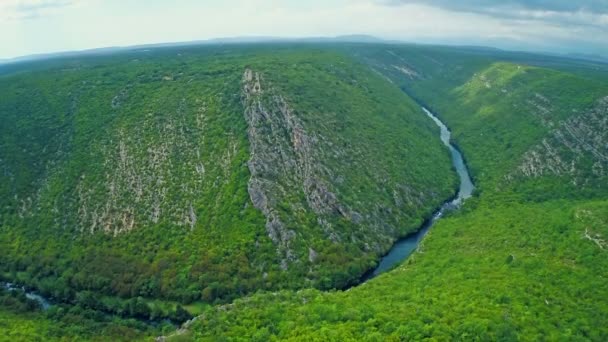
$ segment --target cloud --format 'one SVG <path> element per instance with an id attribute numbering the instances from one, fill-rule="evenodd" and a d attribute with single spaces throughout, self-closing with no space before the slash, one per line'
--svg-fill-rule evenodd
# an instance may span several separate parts
<path id="1" fill-rule="evenodd" d="M 69 7 L 76 4 L 76 0 L 0 0 L 0 20 L 21 20 L 37 18 L 46 15 L 51 14 L 60 9 Z"/>
<path id="2" fill-rule="evenodd" d="M 384 38 L 422 43 L 484 45 L 515 49 L 594 53 L 608 56 L 608 14 L 602 14 L 602 7 L 585 5 L 583 0 L 570 0 L 578 5 L 554 5 L 561 0 L 546 1 L 550 6 L 538 7 L 540 2 L 471 0 L 309 0 L 193 0 L 167 1 L 153 0 L 143 1 L 121 0 L 0 0 L 0 58 L 27 54 L 66 50 L 77 50 L 97 47 L 197 40 L 218 37 L 245 36 L 281 36 L 286 37 L 331 36 L 364 33 Z M 8 16 L 18 20 L 2 20 Z"/>
<path id="3" fill-rule="evenodd" d="M 461 0 L 457 1 L 451 0 L 379 0 L 380 3 L 391 5 L 396 5 L 412 3 L 422 4 L 452 10 L 470 12 L 490 12 L 494 13 L 499 9 L 531 11 L 560 12 L 588 12 L 598 14 L 608 14 L 608 2 L 605 0 Z"/>
<path id="4" fill-rule="evenodd" d="M 581 26 L 591 27 L 603 31 L 608 31 L 608 0 L 460 0 L 456 1 L 452 0 L 377 0 L 382 5 L 397 6 L 411 4 L 420 4 L 457 12 L 466 12 L 484 15 L 506 20 L 517 20 L 540 21 L 554 25 Z"/>

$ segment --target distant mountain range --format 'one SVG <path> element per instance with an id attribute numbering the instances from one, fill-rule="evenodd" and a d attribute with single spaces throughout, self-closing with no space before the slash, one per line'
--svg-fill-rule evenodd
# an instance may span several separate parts
<path id="1" fill-rule="evenodd" d="M 420 44 L 406 41 L 396 40 L 388 40 L 369 35 L 361 34 L 354 34 L 352 35 L 344 35 L 333 37 L 313 37 L 291 38 L 268 36 L 247 36 L 216 38 L 204 40 L 199 40 L 183 42 L 161 43 L 144 44 L 129 46 L 119 46 L 98 48 L 74 51 L 70 51 L 28 55 L 7 59 L 0 59 L 0 65 L 5 64 L 41 60 L 62 57 L 111 54 L 116 52 L 152 48 L 223 44 L 274 43 L 302 42 L 309 43 L 329 43 L 333 42 L 352 43 L 378 43 L 401 44 Z M 570 53 L 535 52 L 525 50 L 528 52 L 544 54 L 554 56 L 570 58 L 597 62 L 608 63 L 608 57 L 594 54 Z M 448 44 L 446 45 L 456 46 L 469 50 L 488 51 L 498 51 L 503 49 L 489 46 L 477 45 L 462 45 Z M 429 45 L 445 45 L 445 44 L 430 41 Z M 508 49 L 504 51 L 513 50 L 514 53 L 519 49 Z"/>
<path id="2" fill-rule="evenodd" d="M 340 42 L 363 43 L 375 43 L 388 42 L 390 41 L 367 35 L 345 35 L 334 37 L 316 37 L 294 38 L 287 38 L 267 36 L 255 36 L 233 37 L 218 38 L 183 42 L 163 43 L 145 44 L 121 47 L 119 46 L 98 48 L 74 51 L 70 51 L 49 53 L 28 55 L 7 59 L 0 59 L 0 64 L 4 64 L 40 60 L 61 57 L 108 54 L 123 51 L 151 48 L 187 46 L 197 45 L 226 44 L 264 43 L 262 42 L 270 43 L 275 42 L 279 43 L 286 42 Z"/>

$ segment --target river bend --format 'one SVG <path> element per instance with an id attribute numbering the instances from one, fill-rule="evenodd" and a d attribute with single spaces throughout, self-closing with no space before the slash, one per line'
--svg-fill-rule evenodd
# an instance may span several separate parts
<path id="1" fill-rule="evenodd" d="M 474 189 L 474 186 L 467 167 L 461 153 L 450 141 L 451 133 L 445 124 L 436 116 L 426 108 L 422 107 L 423 111 L 431 118 L 440 129 L 440 138 L 443 144 L 447 146 L 450 152 L 453 165 L 459 177 L 460 181 L 459 189 L 456 196 L 451 200 L 446 202 L 438 209 L 433 214 L 421 227 L 417 232 L 397 241 L 390 250 L 381 260 L 377 267 L 366 276 L 364 280 L 368 280 L 392 268 L 397 264 L 405 260 L 411 255 L 427 232 L 446 211 L 455 209 L 461 205 L 463 201 L 470 197 Z"/>

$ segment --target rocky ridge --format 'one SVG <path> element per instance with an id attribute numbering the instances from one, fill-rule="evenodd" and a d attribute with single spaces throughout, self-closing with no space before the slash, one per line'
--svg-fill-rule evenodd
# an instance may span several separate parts
<path id="1" fill-rule="evenodd" d="M 333 214 L 339 214 L 349 218 L 354 214 L 340 202 L 328 183 L 320 176 L 323 172 L 321 164 L 316 158 L 313 148 L 318 139 L 308 133 L 285 99 L 272 88 L 261 87 L 264 81 L 260 73 L 247 69 L 243 76 L 242 97 L 245 109 L 245 117 L 248 124 L 248 136 L 251 148 L 251 155 L 248 165 L 251 175 L 248 185 L 248 190 L 253 206 L 262 211 L 267 218 L 266 229 L 270 238 L 277 246 L 279 254 L 284 257 L 282 267 L 286 270 L 288 261 L 296 260 L 292 244 L 298 233 L 286 225 L 281 217 L 279 207 L 290 195 L 289 190 L 298 189 L 307 204 L 295 202 L 289 203 L 294 211 L 309 210 L 316 215 L 318 223 L 333 241 L 339 239 L 326 216 Z M 310 247 L 309 255 L 313 256 L 317 253 Z M 314 256 L 308 258 L 314 260 Z"/>
<path id="2" fill-rule="evenodd" d="M 386 198 L 361 197 L 354 200 L 343 194 L 344 169 L 366 161 L 367 152 L 354 144 L 343 144 L 325 135 L 327 127 L 319 128 L 304 120 L 305 114 L 299 113 L 281 91 L 265 78 L 263 72 L 247 69 L 243 72 L 241 97 L 248 129 L 248 137 L 250 148 L 248 191 L 253 205 L 265 214 L 267 234 L 275 244 L 284 269 L 288 268 L 289 263 L 307 261 L 312 264 L 323 255 L 321 245 L 355 243 L 361 247 L 360 253 L 372 255 L 383 252 L 392 244 L 408 214 L 422 206 L 425 200 L 436 197 L 436 194 L 414 188 L 400 181 L 396 184 L 386 178 L 386 170 L 382 167 L 377 168 L 371 175 L 375 189 L 378 193 L 387 194 Z M 325 238 L 324 242 L 312 241 L 298 224 L 304 224 L 318 231 Z M 300 223 L 294 223 L 299 218 L 306 218 Z"/>
<path id="3" fill-rule="evenodd" d="M 604 97 L 598 101 L 594 107 L 580 114 L 555 124 L 555 128 L 537 145 L 526 152 L 521 163 L 516 171 L 523 176 L 533 178 L 548 175 L 567 175 L 575 185 L 588 182 L 590 178 L 604 178 L 608 173 L 608 97 Z M 543 111 L 548 110 L 542 107 Z"/>

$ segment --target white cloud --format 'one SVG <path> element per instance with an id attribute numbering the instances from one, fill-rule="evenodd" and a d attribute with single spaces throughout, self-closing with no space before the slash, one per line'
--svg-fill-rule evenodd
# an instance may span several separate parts
<path id="1" fill-rule="evenodd" d="M 63 8 L 75 5 L 77 2 L 74 0 L 2 0 L 0 3 L 0 20 L 20 20 L 36 18 L 45 15 L 51 14 Z"/>
<path id="2" fill-rule="evenodd" d="M 608 34 L 601 34 L 608 24 L 608 17 L 604 15 L 594 16 L 594 25 L 563 25 L 557 20 L 537 20 L 526 17 L 556 17 L 564 14 L 534 10 L 517 16 L 504 17 L 408 3 L 400 6 L 387 6 L 376 0 L 311 0 L 307 1 L 283 0 L 208 0 L 140 1 L 118 0 L 30 0 L 26 1 L 0 0 L 0 17 L 8 13 L 14 18 L 27 17 L 26 13 L 37 13 L 35 20 L 16 20 L 0 22 L 0 44 L 3 48 L 0 57 L 53 51 L 83 49 L 95 47 L 195 40 L 231 36 L 281 36 L 285 37 L 326 36 L 359 33 L 371 34 L 386 38 L 436 43 L 487 44 L 507 46 L 506 42 L 519 46 L 578 51 L 608 53 Z M 588 20 L 584 13 L 574 13 L 580 17 L 577 21 Z"/>

